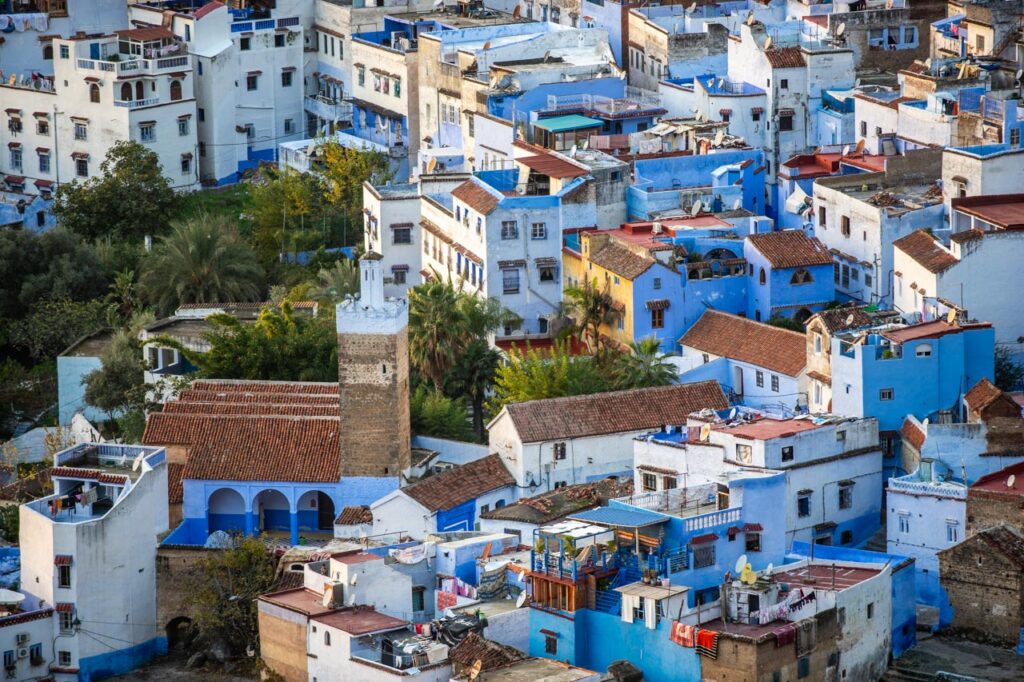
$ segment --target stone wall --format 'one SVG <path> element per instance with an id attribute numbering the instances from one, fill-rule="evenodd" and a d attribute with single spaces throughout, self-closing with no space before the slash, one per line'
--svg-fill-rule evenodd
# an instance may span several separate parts
<path id="1" fill-rule="evenodd" d="M 975 635 L 986 640 L 996 640 L 1012 645 L 1018 641 L 1022 619 L 1022 586 L 1024 575 L 1019 566 L 979 538 L 970 539 L 939 554 L 941 585 L 946 591 L 954 612 L 952 627 Z"/>
<path id="2" fill-rule="evenodd" d="M 287 682 L 307 682 L 308 677 L 307 654 L 307 625 L 302 614 L 290 614 L 296 620 L 277 617 L 284 609 L 261 602 L 258 617 L 258 622 L 261 656 L 265 664 Z"/>
<path id="3" fill-rule="evenodd" d="M 986 529 L 1005 524 L 1024 534 L 1024 498 L 1019 494 L 1006 494 L 999 492 L 975 489 L 969 489 L 966 507 L 966 534 L 970 536 Z"/>
<path id="4" fill-rule="evenodd" d="M 397 334 L 364 334 L 338 333 L 338 343 L 341 427 L 340 434 L 342 476 L 394 476 L 411 465 L 408 358 L 408 331 L 404 328 Z"/>
<path id="5" fill-rule="evenodd" d="M 200 573 L 199 565 L 206 557 L 209 550 L 199 547 L 192 548 L 176 547 L 158 547 L 156 560 L 157 586 L 157 627 L 162 630 L 166 629 L 171 622 L 181 618 L 192 619 L 193 615 L 186 603 L 186 599 L 196 582 Z"/>

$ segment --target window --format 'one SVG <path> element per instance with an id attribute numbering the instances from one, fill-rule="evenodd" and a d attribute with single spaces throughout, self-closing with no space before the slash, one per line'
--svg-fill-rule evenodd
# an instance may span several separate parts
<path id="1" fill-rule="evenodd" d="M 74 629 L 74 616 L 73 612 L 67 611 L 63 611 L 59 613 L 59 627 L 62 632 L 67 632 Z"/>
<path id="2" fill-rule="evenodd" d="M 757 552 L 761 551 L 761 537 L 760 533 L 754 532 L 747 532 L 745 535 L 745 550 L 748 552 Z"/>
<path id="3" fill-rule="evenodd" d="M 825 206 L 819 206 L 818 211 L 818 225 L 822 227 L 826 227 L 827 211 Z"/>
<path id="4" fill-rule="evenodd" d="M 75 162 L 76 174 L 79 177 L 88 177 L 89 173 L 88 166 L 88 159 L 77 158 Z"/>
<path id="5" fill-rule="evenodd" d="M 58 587 L 63 588 L 71 588 L 71 565 L 60 565 L 58 568 Z"/>
<path id="6" fill-rule="evenodd" d="M 96 83 L 91 84 L 89 89 L 90 97 L 90 102 L 94 103 L 98 103 L 101 101 L 100 88 Z"/>
<path id="7" fill-rule="evenodd" d="M 566 460 L 566 442 L 553 443 L 553 456 L 555 460 Z"/>
<path id="8" fill-rule="evenodd" d="M 766 272 L 764 268 L 762 267 L 759 272 L 759 284 L 761 285 L 765 285 L 766 283 Z"/>
<path id="9" fill-rule="evenodd" d="M 203 64 L 201 61 L 197 61 L 197 67 L 198 71 L 197 72 L 199 76 L 203 76 Z"/>
<path id="10" fill-rule="evenodd" d="M 751 119 L 755 122 L 760 121 L 761 117 L 762 110 L 754 108 L 751 113 Z"/>
<path id="11" fill-rule="evenodd" d="M 70 666 L 72 661 L 71 654 L 69 651 L 62 650 L 58 652 L 58 665 L 62 667 L 66 667 Z"/>
<path id="12" fill-rule="evenodd" d="M 1010 129 L 1010 142 L 1011 146 L 1016 147 L 1020 146 L 1021 140 L 1021 128 L 1016 127 Z"/>
<path id="13" fill-rule="evenodd" d="M 702 356 L 703 364 L 708 364 L 710 361 L 710 357 L 708 353 L 702 353 Z"/>
<path id="14" fill-rule="evenodd" d="M 735 447 L 736 457 L 739 462 L 746 464 L 750 464 L 752 460 L 752 446 L 745 444 L 736 444 Z"/>
<path id="15" fill-rule="evenodd" d="M 38 167 L 40 173 L 50 173 L 50 156 L 48 152 L 45 153 L 41 152 L 38 155 Z"/>
<path id="16" fill-rule="evenodd" d="M 357 70 L 357 82 L 359 86 L 365 86 L 365 69 L 360 66 Z M 429 116 L 429 104 L 426 110 Z"/>
<path id="17" fill-rule="evenodd" d="M 325 630 L 324 635 L 324 645 L 326 646 L 330 646 L 331 644 L 330 632 Z"/>
<path id="18" fill-rule="evenodd" d="M 716 553 L 714 543 L 708 543 L 704 543 L 694 547 L 694 568 L 696 569 L 714 566 Z"/>
<path id="19" fill-rule="evenodd" d="M 815 354 L 821 354 L 822 352 L 823 336 L 819 333 L 815 332 L 813 335 L 814 341 L 814 350 Z"/>
<path id="20" fill-rule="evenodd" d="M 894 394 L 894 389 L 890 388 L 884 388 L 879 390 L 879 401 L 889 401 L 893 400 Z"/>
<path id="21" fill-rule="evenodd" d="M 654 290 L 660 290 L 662 286 L 662 282 L 661 278 L 655 277 L 657 278 L 653 278 L 653 282 L 652 286 Z"/>
<path id="22" fill-rule="evenodd" d="M 192 156 L 190 153 L 181 155 L 180 163 L 181 171 L 181 175 L 190 175 L 192 170 Z"/>
<path id="23" fill-rule="evenodd" d="M 407 227 L 395 228 L 392 231 L 392 244 L 411 244 L 411 228 Z"/>
<path id="24" fill-rule="evenodd" d="M 910 530 L 910 519 L 909 515 L 900 514 L 898 521 L 898 529 L 900 534 L 909 534 Z"/>
<path id="25" fill-rule="evenodd" d="M 543 240 L 547 238 L 546 223 L 531 223 L 531 239 L 536 240 Z"/>
<path id="26" fill-rule="evenodd" d="M 31 644 L 29 651 L 30 653 L 30 665 L 40 665 L 44 662 L 42 654 L 42 643 Z"/>
<path id="27" fill-rule="evenodd" d="M 545 653 L 551 655 L 557 655 L 557 637 L 553 635 L 545 634 L 544 644 L 545 648 Z"/>
<path id="28" fill-rule="evenodd" d="M 475 116 L 471 111 L 467 116 L 467 129 L 469 137 L 475 137 Z M 397 81 L 396 84 L 397 87 Z"/>
<path id="29" fill-rule="evenodd" d="M 778 393 L 780 389 L 779 376 L 772 374 L 771 377 L 771 391 Z"/>
<path id="30" fill-rule="evenodd" d="M 782 462 L 791 461 L 794 459 L 794 446 L 783 446 L 781 452 L 781 458 Z"/>
<path id="31" fill-rule="evenodd" d="M 247 140 L 251 140 L 255 138 L 255 129 L 253 123 L 249 123 L 244 125 Z"/>
<path id="32" fill-rule="evenodd" d="M 865 270 L 864 277 L 864 283 L 866 287 L 871 287 L 873 283 L 873 278 L 871 273 Z"/>
<path id="33" fill-rule="evenodd" d="M 153 142 L 155 139 L 155 123 L 149 123 L 147 124 L 140 124 L 140 140 L 143 142 Z"/>
<path id="34" fill-rule="evenodd" d="M 258 75 L 254 74 L 248 74 L 246 80 L 247 91 L 254 91 L 258 89 Z"/>
<path id="35" fill-rule="evenodd" d="M 567 486 L 567 482 L 563 480 L 564 481 L 556 481 L 554 484 L 553 488 L 555 489 L 559 489 Z"/>
<path id="36" fill-rule="evenodd" d="M 553 282 L 557 281 L 557 267 L 552 264 L 538 265 L 539 280 L 542 282 Z"/>
<path id="37" fill-rule="evenodd" d="M 48 120 L 44 119 L 37 119 L 36 124 L 36 130 L 38 135 L 49 136 L 49 124 Z"/>
<path id="38" fill-rule="evenodd" d="M 407 272 L 404 270 L 394 270 L 392 272 L 393 284 L 407 284 Z"/>
<path id="39" fill-rule="evenodd" d="M 848 509 L 852 508 L 852 502 L 853 486 L 850 484 L 840 484 L 838 492 L 838 503 L 839 509 Z"/>
<path id="40" fill-rule="evenodd" d="M 844 237 L 849 237 L 851 232 L 851 222 L 849 216 L 841 216 L 841 232 Z"/>
<path id="41" fill-rule="evenodd" d="M 976 51 L 980 53 L 984 52 L 986 43 L 985 42 L 985 36 L 980 34 L 976 35 Z"/>
<path id="42" fill-rule="evenodd" d="M 797 678 L 800 679 L 807 678 L 810 674 L 810 660 L 809 656 L 804 656 L 798 659 L 798 663 Z"/>
<path id="43" fill-rule="evenodd" d="M 755 382 L 757 387 L 764 387 L 764 373 L 760 370 L 755 370 Z"/>
<path id="44" fill-rule="evenodd" d="M 854 268 L 851 268 L 851 277 L 853 281 L 858 281 L 859 279 L 859 271 L 856 267 L 852 267 Z"/>
<path id="45" fill-rule="evenodd" d="M 800 494 L 797 499 L 798 509 L 798 517 L 806 517 L 810 516 L 810 494 Z"/>
<path id="46" fill-rule="evenodd" d="M 284 34 L 276 34 L 274 37 L 274 42 L 275 48 L 285 47 L 285 38 Z"/>
<path id="47" fill-rule="evenodd" d="M 13 667 L 16 665 L 15 650 L 6 650 L 4 653 L 4 664 L 5 668 Z"/>
<path id="48" fill-rule="evenodd" d="M 75 140 L 83 141 L 87 140 L 87 124 L 80 122 L 76 122 L 74 125 L 74 136 Z"/>
<path id="49" fill-rule="evenodd" d="M 519 280 L 520 279 L 519 270 L 515 268 L 508 268 L 506 269 L 502 269 L 503 293 L 506 294 L 514 294 L 519 292 L 520 285 Z"/>
<path id="50" fill-rule="evenodd" d="M 197 113 L 198 119 L 200 122 L 205 121 L 205 110 L 202 108 L 197 108 Z"/>
<path id="51" fill-rule="evenodd" d="M 178 101 L 183 98 L 181 81 L 177 80 L 172 80 L 169 89 L 170 101 Z"/>
<path id="52" fill-rule="evenodd" d="M 43 49 L 43 59 L 48 61 L 53 60 L 53 45 L 46 45 Z"/>
<path id="53" fill-rule="evenodd" d="M 396 97 L 399 97 L 401 93 L 401 82 L 398 78 L 393 81 L 393 90 L 392 94 Z M 473 136 L 473 119 L 474 118 L 470 117 L 470 135 Z"/>
<path id="54" fill-rule="evenodd" d="M 780 89 L 784 90 L 788 89 L 788 79 L 780 79 Z"/>
<path id="55" fill-rule="evenodd" d="M 867 619 L 872 619 L 874 614 L 874 603 L 868 603 L 867 606 Z"/>
<path id="56" fill-rule="evenodd" d="M 12 148 L 9 150 L 10 162 L 12 167 L 17 170 L 21 170 L 22 166 L 22 152 L 20 148 Z"/>
<path id="57" fill-rule="evenodd" d="M 501 226 L 501 240 L 511 240 L 518 239 L 518 225 L 516 221 L 502 221 Z"/>
<path id="58" fill-rule="evenodd" d="M 946 527 L 946 532 L 947 542 L 952 543 L 958 542 L 959 535 L 958 528 L 956 523 L 951 523 L 947 522 Z"/>
<path id="59" fill-rule="evenodd" d="M 657 490 L 657 478 L 656 474 L 644 473 L 642 475 L 642 492 L 652 492 Z"/>
<path id="60" fill-rule="evenodd" d="M 293 80 L 293 72 L 289 71 L 283 71 L 281 74 L 281 83 L 282 87 L 291 87 Z"/>
<path id="61" fill-rule="evenodd" d="M 813 278 L 809 271 L 803 268 L 799 268 L 794 271 L 790 281 L 791 285 L 798 285 L 811 283 L 813 282 Z"/>
<path id="62" fill-rule="evenodd" d="M 915 352 L 916 357 L 928 357 L 932 355 L 932 349 L 931 345 L 927 344 L 921 344 L 916 347 Z"/>
<path id="63" fill-rule="evenodd" d="M 837 430 L 836 433 L 836 441 L 839 442 L 844 442 L 846 439 L 846 434 L 845 430 Z"/>
<path id="64" fill-rule="evenodd" d="M 661 308 L 651 309 L 651 327 L 654 329 L 660 329 L 664 328 L 664 309 Z"/>
<path id="65" fill-rule="evenodd" d="M 780 115 L 779 120 L 779 130 L 784 132 L 793 130 L 793 114 L 786 114 L 784 115 Z"/>
<path id="66" fill-rule="evenodd" d="M 284 133 L 287 135 L 293 134 L 295 131 L 295 127 L 294 120 L 290 118 L 284 119 Z"/>
<path id="67" fill-rule="evenodd" d="M 244 51 L 248 51 L 251 47 L 251 38 L 247 37 L 240 38 L 240 50 Z"/>
<path id="68" fill-rule="evenodd" d="M 852 543 L 853 536 L 851 530 L 843 530 L 840 535 L 840 543 L 843 545 L 848 545 Z"/>
<path id="69" fill-rule="evenodd" d="M 662 484 L 663 490 L 671 490 L 677 488 L 677 480 L 675 476 L 666 476 L 668 475 L 662 477 Z"/>
<path id="70" fill-rule="evenodd" d="M 178 124 L 179 136 L 188 136 L 190 129 L 190 124 L 188 118 L 178 118 Z"/>
<path id="71" fill-rule="evenodd" d="M 206 155 L 206 146 L 205 142 L 200 141 L 198 145 L 199 147 L 199 153 L 201 157 L 205 157 Z"/>

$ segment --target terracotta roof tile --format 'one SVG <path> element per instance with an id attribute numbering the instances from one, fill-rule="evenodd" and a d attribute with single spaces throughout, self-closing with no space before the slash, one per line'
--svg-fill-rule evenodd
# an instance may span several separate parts
<path id="1" fill-rule="evenodd" d="M 236 391 L 227 392 L 208 390 L 186 389 L 178 394 L 178 402 L 199 402 L 210 403 L 215 402 L 290 405 L 306 405 L 339 406 L 339 398 L 337 394 L 301 394 L 279 393 L 259 393 Z"/>
<path id="2" fill-rule="evenodd" d="M 703 352 L 744 362 L 792 377 L 799 375 L 806 365 L 806 340 L 805 335 L 719 311 L 707 310 L 681 339 L 679 343 Z"/>
<path id="3" fill-rule="evenodd" d="M 781 231 L 750 235 L 747 240 L 769 261 L 773 268 L 790 268 L 832 265 L 832 256 L 826 247 L 816 238 L 809 237 L 801 230 L 783 230 Z"/>
<path id="4" fill-rule="evenodd" d="M 339 415 L 339 407 L 338 403 L 319 405 L 283 404 L 252 402 L 248 403 L 222 402 L 195 402 L 178 400 L 166 403 L 164 407 L 164 413 L 178 414 L 239 415 L 296 416 L 317 416 L 332 417 Z"/>
<path id="5" fill-rule="evenodd" d="M 967 230 L 955 233 L 950 238 L 951 241 L 957 243 L 963 243 L 983 238 L 985 233 L 979 229 L 973 228 Z"/>
<path id="6" fill-rule="evenodd" d="M 811 317 L 821 320 L 827 331 L 831 334 L 841 331 L 869 326 L 872 322 L 872 318 L 865 312 L 864 307 L 852 304 L 824 310 Z"/>
<path id="7" fill-rule="evenodd" d="M 573 178 L 588 175 L 588 170 L 570 161 L 551 154 L 541 154 L 533 156 L 521 157 L 515 160 L 525 165 L 532 170 L 540 174 L 556 178 Z"/>
<path id="8" fill-rule="evenodd" d="M 470 632 L 465 638 L 449 651 L 449 660 L 456 669 L 460 673 L 473 666 L 479 660 L 483 671 L 494 669 L 527 658 L 524 654 L 513 647 L 494 642 L 485 638 L 476 632 Z"/>
<path id="9" fill-rule="evenodd" d="M 226 6 L 222 3 L 215 0 L 205 4 L 193 12 L 194 19 L 200 19 L 217 9 Z"/>
<path id="10" fill-rule="evenodd" d="M 404 493 L 432 512 L 450 509 L 498 488 L 514 484 L 514 480 L 498 454 L 492 454 L 475 461 L 441 472 L 402 489 Z"/>
<path id="11" fill-rule="evenodd" d="M 926 440 L 926 435 L 911 419 L 906 419 L 903 424 L 900 430 L 900 434 L 902 438 L 920 452 Z"/>
<path id="12" fill-rule="evenodd" d="M 345 608 L 314 616 L 310 618 L 329 626 L 339 629 L 351 635 L 361 635 L 374 632 L 398 629 L 408 625 L 407 621 L 375 611 L 372 606 L 360 606 Z"/>
<path id="13" fill-rule="evenodd" d="M 634 280 L 649 269 L 656 262 L 653 258 L 640 255 L 634 252 L 627 247 L 610 239 L 605 246 L 596 252 L 591 254 L 590 261 L 618 275 L 630 280 Z"/>
<path id="14" fill-rule="evenodd" d="M 947 250 L 930 234 L 923 230 L 917 230 L 893 242 L 893 246 L 901 250 L 909 257 L 931 273 L 940 273 L 959 262 L 958 259 Z"/>
<path id="15" fill-rule="evenodd" d="M 342 509 L 335 521 L 335 525 L 351 525 L 370 524 L 373 520 L 372 513 L 369 506 L 362 505 L 360 506 L 348 506 Z"/>
<path id="16" fill-rule="evenodd" d="M 797 68 L 806 66 L 806 62 L 799 47 L 785 47 L 765 50 L 765 55 L 770 65 L 774 68 Z"/>
<path id="17" fill-rule="evenodd" d="M 515 503 L 480 514 L 483 518 L 516 521 L 535 524 L 547 524 L 572 514 L 606 504 L 609 499 L 631 495 L 633 491 L 633 481 L 630 477 L 621 479 L 606 478 L 599 481 L 568 486 L 543 493 L 534 497 L 521 499 Z"/>
<path id="18" fill-rule="evenodd" d="M 719 410 L 728 408 L 728 403 L 717 381 L 704 381 L 694 383 L 557 398 L 544 399 L 506 405 L 504 409 L 512 420 L 521 441 L 525 443 L 627 432 L 639 432 L 663 427 L 668 424 L 683 424 L 689 414 L 707 408 Z"/>
<path id="19" fill-rule="evenodd" d="M 499 198 L 473 180 L 467 180 L 452 190 L 452 196 L 458 199 L 477 212 L 486 215 L 492 212 L 497 206 L 500 200 Z"/>
<path id="20" fill-rule="evenodd" d="M 339 394 L 339 385 L 334 382 L 302 382 L 268 381 L 227 380 L 201 379 L 192 382 L 190 389 L 221 392 L 272 393 L 334 395 Z"/>
<path id="21" fill-rule="evenodd" d="M 979 412 L 1004 395 L 1003 391 L 987 379 L 983 378 L 973 387 L 969 390 L 965 396 L 965 401 L 970 409 L 974 412 Z"/>
<path id="22" fill-rule="evenodd" d="M 1024 538 L 1012 529 L 1005 525 L 1000 525 L 977 533 L 975 537 L 983 541 L 991 547 L 996 550 L 1022 567 L 1024 567 Z"/>
<path id="23" fill-rule="evenodd" d="M 182 478 L 184 473 L 185 465 L 178 463 L 169 463 L 167 464 L 168 494 L 168 503 L 173 504 L 179 504 L 183 502 L 183 489 Z"/>

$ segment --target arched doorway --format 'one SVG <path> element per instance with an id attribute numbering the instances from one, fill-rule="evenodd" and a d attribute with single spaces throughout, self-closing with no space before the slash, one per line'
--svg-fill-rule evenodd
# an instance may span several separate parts
<path id="1" fill-rule="evenodd" d="M 222 530 L 228 532 L 245 532 L 245 504 L 242 495 L 236 490 L 229 488 L 222 488 L 213 492 L 209 498 L 207 508 L 208 532 L 212 533 L 217 530 Z"/>
<path id="2" fill-rule="evenodd" d="M 132 94 L 132 88 L 131 84 L 126 82 L 121 85 L 121 101 L 130 101 L 133 99 Z"/>
<path id="3" fill-rule="evenodd" d="M 334 503 L 330 495 L 321 491 L 309 491 L 301 496 L 298 503 L 299 529 L 307 531 L 333 531 L 334 521 L 336 516 Z"/>
<path id="4" fill-rule="evenodd" d="M 262 491 L 253 499 L 252 510 L 254 517 L 254 528 L 257 532 L 276 531 L 290 531 L 290 516 L 291 512 L 290 505 L 284 494 L 277 490 L 268 489 Z"/>
<path id="5" fill-rule="evenodd" d="M 807 320 L 811 317 L 812 313 L 808 308 L 804 307 L 797 312 L 794 317 L 795 321 L 801 324 L 805 324 Z"/>
<path id="6" fill-rule="evenodd" d="M 186 651 L 196 633 L 191 619 L 183 616 L 175 618 L 168 623 L 165 629 L 166 638 L 167 638 L 168 651 Z"/>

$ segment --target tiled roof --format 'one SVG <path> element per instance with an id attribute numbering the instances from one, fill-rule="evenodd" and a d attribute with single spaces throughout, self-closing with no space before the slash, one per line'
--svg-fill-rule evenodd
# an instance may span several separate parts
<path id="1" fill-rule="evenodd" d="M 479 660 L 483 671 L 489 670 L 499 667 L 524 659 L 525 655 L 516 648 L 498 643 L 487 639 L 475 632 L 471 632 L 454 647 L 449 650 L 449 659 L 453 666 L 463 669 L 471 667 Z"/>
<path id="2" fill-rule="evenodd" d="M 979 532 L 975 536 L 1019 565 L 1024 568 L 1024 538 L 1005 524 Z"/>
<path id="3" fill-rule="evenodd" d="M 486 215 L 493 211 L 497 206 L 500 200 L 495 195 L 472 180 L 467 180 L 452 190 L 452 196 L 458 199 L 477 212 Z"/>
<path id="4" fill-rule="evenodd" d="M 403 489 L 404 493 L 432 512 L 450 509 L 495 489 L 513 484 L 514 480 L 498 454 L 492 454 L 475 461 L 438 473 Z"/>
<path id="5" fill-rule="evenodd" d="M 913 446 L 919 453 L 926 440 L 926 435 L 913 421 L 908 418 L 904 422 L 900 430 L 901 437 Z"/>
<path id="6" fill-rule="evenodd" d="M 244 480 L 336 483 L 340 478 L 340 418 L 251 417 L 200 417 L 195 424 L 191 424 L 197 437 L 192 443 L 183 477 L 190 480 Z"/>
<path id="7" fill-rule="evenodd" d="M 515 503 L 480 514 L 483 518 L 516 521 L 535 524 L 547 524 L 572 514 L 604 504 L 609 499 L 631 495 L 633 491 L 633 477 L 618 479 L 607 478 L 599 481 L 568 486 L 554 490 L 529 498 L 522 499 Z"/>
<path id="8" fill-rule="evenodd" d="M 351 525 L 370 524 L 373 520 L 372 514 L 368 506 L 363 505 L 361 506 L 350 506 L 344 507 L 338 516 L 335 521 L 335 525 Z"/>
<path id="9" fill-rule="evenodd" d="M 949 334 L 958 334 L 967 329 L 984 328 L 992 327 L 990 323 L 976 323 L 957 325 L 948 323 L 944 320 L 935 320 L 928 322 L 924 322 L 895 329 L 881 332 L 882 336 L 897 343 L 902 343 L 914 340 L 939 338 Z"/>
<path id="10" fill-rule="evenodd" d="M 811 317 L 820 319 L 827 331 L 831 334 L 844 330 L 865 327 L 871 324 L 872 318 L 865 312 L 864 307 L 852 304 L 824 310 Z"/>
<path id="11" fill-rule="evenodd" d="M 648 270 L 655 262 L 653 258 L 645 257 L 634 252 L 625 246 L 610 239 L 603 248 L 591 254 L 590 259 L 593 263 L 629 280 L 633 280 Z"/>
<path id="12" fill-rule="evenodd" d="M 167 467 L 168 504 L 180 504 L 183 500 L 183 489 L 182 478 L 184 473 L 185 465 L 180 463 L 172 463 L 168 462 Z"/>
<path id="13" fill-rule="evenodd" d="M 784 47 L 765 50 L 765 55 L 770 65 L 774 68 L 796 68 L 806 66 L 806 62 L 799 47 Z"/>
<path id="14" fill-rule="evenodd" d="M 950 253 L 930 234 L 923 230 L 917 230 L 893 242 L 893 246 L 901 250 L 909 257 L 931 273 L 941 273 L 959 261 Z"/>
<path id="15" fill-rule="evenodd" d="M 339 396 L 335 394 L 287 393 L 260 393 L 186 389 L 178 394 L 178 402 L 203 402 L 248 403 L 290 405 L 316 405 L 339 406 Z"/>
<path id="16" fill-rule="evenodd" d="M 408 622 L 376 611 L 371 606 L 358 606 L 351 608 L 345 608 L 310 617 L 312 619 L 331 627 L 339 629 L 351 635 L 360 635 L 375 632 L 398 629 L 408 625 Z"/>
<path id="17" fill-rule="evenodd" d="M 981 230 L 974 228 L 955 233 L 950 238 L 951 241 L 957 243 L 963 243 L 983 238 L 985 233 Z"/>
<path id="18" fill-rule="evenodd" d="M 228 380 L 208 379 L 201 379 L 192 382 L 191 388 L 196 390 L 225 392 L 229 391 L 251 393 L 272 393 L 334 395 L 339 394 L 339 385 L 334 382 L 303 382 L 269 381 Z"/>
<path id="19" fill-rule="evenodd" d="M 196 402 L 179 400 L 166 402 L 163 412 L 171 414 L 246 415 L 301 416 L 319 416 L 330 417 L 339 415 L 339 407 L 338 403 L 317 405 L 264 403 L 256 402 L 247 403 L 223 402 Z"/>
<path id="20" fill-rule="evenodd" d="M 707 408 L 719 410 L 728 408 L 728 402 L 716 380 L 693 383 L 538 400 L 507 404 L 504 409 L 511 419 L 522 442 L 526 443 L 628 432 L 636 432 L 659 428 L 669 424 L 683 424 L 689 414 Z"/>
<path id="21" fill-rule="evenodd" d="M 1003 395 L 1003 391 L 997 387 L 987 379 L 983 378 L 973 387 L 969 390 L 965 396 L 965 400 L 969 408 L 975 412 L 979 412 L 991 404 L 996 400 Z"/>
<path id="22" fill-rule="evenodd" d="M 826 247 L 816 238 L 809 237 L 800 229 L 756 234 L 747 237 L 751 243 L 769 262 L 773 268 L 789 268 L 806 267 L 832 264 L 832 256 Z"/>
<path id="23" fill-rule="evenodd" d="M 193 17 L 198 20 L 217 9 L 226 6 L 222 3 L 215 0 L 205 4 L 193 12 Z"/>
<path id="24" fill-rule="evenodd" d="M 1016 497 L 1024 496 L 1024 460 L 1003 468 L 998 471 L 979 477 L 970 488 L 969 494 L 973 495 L 978 492 L 993 493 L 997 495 L 1008 495 Z M 1013 486 L 1009 485 L 1011 475 L 1013 479 Z"/>
<path id="25" fill-rule="evenodd" d="M 573 178 L 589 174 L 588 170 L 570 161 L 551 154 L 542 154 L 533 156 L 521 157 L 515 160 L 525 165 L 532 170 L 543 175 L 556 178 Z"/>
<path id="26" fill-rule="evenodd" d="M 678 342 L 683 345 L 714 355 L 752 364 L 787 376 L 796 377 L 806 366 L 806 337 L 802 334 L 715 310 L 707 310 Z"/>

